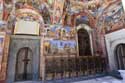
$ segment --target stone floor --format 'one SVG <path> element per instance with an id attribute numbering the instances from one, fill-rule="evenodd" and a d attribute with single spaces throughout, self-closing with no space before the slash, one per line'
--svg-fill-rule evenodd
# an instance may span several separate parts
<path id="1" fill-rule="evenodd" d="M 106 77 L 97 78 L 83 81 L 75 82 L 72 83 L 125 83 L 125 80 L 124 82 L 121 80 L 119 80 L 110 76 L 106 76 Z"/>
<path id="2" fill-rule="evenodd" d="M 53 82 L 49 81 L 50 82 L 44 82 L 47 83 L 125 83 L 125 80 L 124 82 L 121 80 L 119 80 L 110 76 L 104 76 L 106 77 L 96 78 L 87 80 L 74 82 L 63 82 L 65 81 L 61 82 L 62 81 L 58 82 L 60 81 L 56 82 L 58 81 Z M 44 83 L 42 82 L 34 82 L 29 81 L 25 82 L 14 82 L 17 83 Z"/>

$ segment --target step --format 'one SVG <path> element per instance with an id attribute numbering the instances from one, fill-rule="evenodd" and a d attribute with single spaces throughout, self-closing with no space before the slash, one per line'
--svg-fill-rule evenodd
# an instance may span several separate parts
<path id="1" fill-rule="evenodd" d="M 16 83 L 40 83 L 42 82 L 34 81 L 23 81 L 19 82 L 13 82 Z"/>

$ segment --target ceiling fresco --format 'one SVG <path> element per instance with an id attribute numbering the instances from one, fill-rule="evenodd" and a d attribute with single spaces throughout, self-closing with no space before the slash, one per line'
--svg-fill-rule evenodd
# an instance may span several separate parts
<path id="1" fill-rule="evenodd" d="M 44 24 L 51 25 L 56 25 L 60 24 L 63 25 L 67 25 L 71 26 L 74 21 L 74 19 L 76 20 L 75 25 L 78 25 L 83 23 L 86 24 L 90 25 L 93 28 L 98 28 L 101 32 L 101 30 L 106 28 L 106 31 L 111 30 L 111 27 L 116 27 L 112 25 L 116 23 L 118 23 L 121 18 L 123 22 L 124 21 L 123 18 L 124 18 L 122 5 L 121 0 L 4 0 L 0 0 L 1 6 L 0 4 L 1 15 L 0 17 L 2 21 L 0 24 L 3 25 L 4 23 L 2 22 L 8 22 L 14 18 L 16 18 L 15 12 L 18 13 L 16 12 L 20 9 L 30 9 L 32 12 L 32 10 L 38 13 L 43 17 Z M 21 18 L 22 16 L 26 16 L 25 14 L 21 14 L 19 15 L 21 16 L 17 15 Z M 38 19 L 39 17 L 35 16 L 37 17 L 33 17 L 34 19 Z M 32 13 L 26 15 L 28 15 L 28 16 L 32 15 Z M 121 26 L 123 25 L 122 23 Z"/>

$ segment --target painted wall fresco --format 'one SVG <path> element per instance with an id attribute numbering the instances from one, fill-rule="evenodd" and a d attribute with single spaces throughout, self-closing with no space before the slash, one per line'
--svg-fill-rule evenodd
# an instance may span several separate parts
<path id="1" fill-rule="evenodd" d="M 99 20 L 103 20 L 99 22 L 98 25 L 98 26 L 102 25 L 100 26 L 105 29 L 105 32 L 107 32 L 121 28 L 124 26 L 124 17 L 125 19 L 123 8 L 121 4 L 122 3 L 119 3 L 115 4 L 111 6 L 108 7 L 107 10 L 103 11 L 106 13 L 104 13 L 102 18 Z M 104 23 L 102 23 L 103 21 L 104 19 Z"/>
<path id="2" fill-rule="evenodd" d="M 50 56 L 57 55 L 57 56 L 64 55 L 76 55 L 77 53 L 77 48 L 76 37 L 75 30 L 72 28 L 68 26 L 67 27 L 57 26 L 53 26 L 51 27 L 46 27 L 44 31 L 44 35 L 45 39 L 44 42 L 44 48 L 43 46 L 44 50 L 44 55 Z"/>
<path id="3" fill-rule="evenodd" d="M 56 40 L 75 40 L 75 38 L 76 34 L 74 33 L 76 33 L 74 28 L 68 27 L 70 26 L 63 27 L 60 25 L 51 25 L 53 26 L 49 25 L 51 26 L 47 26 L 42 33 L 44 33 L 44 37 L 47 38 L 53 39 Z"/>
<path id="4" fill-rule="evenodd" d="M 3 0 L 0 0 L 0 20 L 2 20 L 3 10 Z"/>
<path id="5" fill-rule="evenodd" d="M 64 4 L 65 0 L 55 0 L 54 5 L 53 18 L 53 23 L 59 23 L 61 19 L 63 11 Z"/>
<path id="6" fill-rule="evenodd" d="M 5 35 L 4 33 L 0 33 L 0 69 L 1 71 L 1 66 L 3 54 L 4 45 Z"/>
<path id="7" fill-rule="evenodd" d="M 3 20 L 6 21 L 7 21 L 12 11 L 13 7 L 12 0 L 2 0 L 4 1 L 3 8 L 4 6 L 3 15 Z"/>
<path id="8" fill-rule="evenodd" d="M 77 50 L 76 41 L 68 41 L 54 40 L 45 40 L 44 43 L 44 55 L 51 56 L 59 56 L 68 55 L 66 56 L 71 55 L 76 55 Z"/>

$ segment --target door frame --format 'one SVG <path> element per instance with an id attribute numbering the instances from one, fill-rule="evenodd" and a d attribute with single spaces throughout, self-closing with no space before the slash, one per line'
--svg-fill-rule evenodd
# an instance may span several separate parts
<path id="1" fill-rule="evenodd" d="M 40 37 L 36 36 L 29 36 L 17 35 L 13 35 L 10 37 L 10 41 L 9 56 L 8 61 L 7 76 L 7 82 L 5 83 L 14 83 L 15 79 L 15 70 L 16 64 L 17 54 L 19 50 L 20 49 L 24 47 L 27 47 L 31 49 L 33 53 L 33 81 L 39 80 L 39 71 L 40 57 Z"/>

